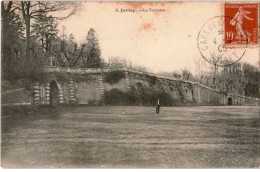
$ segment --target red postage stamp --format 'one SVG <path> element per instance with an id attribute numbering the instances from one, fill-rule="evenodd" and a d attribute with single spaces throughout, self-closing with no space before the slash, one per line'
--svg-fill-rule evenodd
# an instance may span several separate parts
<path id="1" fill-rule="evenodd" d="M 229 3 L 225 3 L 224 11 L 225 19 L 225 45 L 228 45 L 232 47 L 236 47 L 240 45 L 245 45 L 246 43 L 248 47 L 254 47 L 258 45 L 258 14 L 259 10 L 258 9 L 259 7 L 257 2 L 254 3 L 246 2 L 241 3 L 237 2 L 231 2 Z"/>

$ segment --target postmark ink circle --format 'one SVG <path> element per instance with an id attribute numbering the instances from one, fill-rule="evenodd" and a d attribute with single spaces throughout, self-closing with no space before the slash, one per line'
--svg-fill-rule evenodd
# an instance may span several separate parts
<path id="1" fill-rule="evenodd" d="M 199 32 L 197 39 L 197 43 L 200 53 L 205 60 L 210 63 L 214 65 L 223 67 L 224 66 L 229 66 L 239 61 L 244 55 L 248 44 L 247 40 L 239 43 L 233 44 L 231 39 L 235 36 L 234 33 L 225 33 L 226 28 L 231 27 L 232 27 L 231 22 L 232 18 L 227 16 L 217 16 L 210 19 L 204 24 Z M 242 25 L 241 26 L 243 29 Z"/>

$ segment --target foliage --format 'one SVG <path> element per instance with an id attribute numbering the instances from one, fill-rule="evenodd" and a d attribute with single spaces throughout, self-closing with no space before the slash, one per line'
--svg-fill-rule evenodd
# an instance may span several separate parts
<path id="1" fill-rule="evenodd" d="M 25 23 L 26 33 L 26 57 L 29 58 L 31 57 L 31 23 L 32 23 L 31 19 L 45 18 L 52 13 L 55 12 L 69 11 L 69 12 L 66 16 L 60 17 L 54 17 L 57 19 L 64 19 L 72 15 L 76 12 L 78 8 L 78 4 L 73 2 L 60 2 L 40 1 L 23 1 L 19 2 L 15 3 L 17 9 L 19 9 L 23 17 L 24 23 Z"/>
<path id="2" fill-rule="evenodd" d="M 183 70 L 180 71 L 182 72 L 177 71 L 171 72 L 160 72 L 159 74 L 163 76 L 169 77 L 173 77 L 179 79 L 188 80 L 192 80 L 194 79 L 192 74 L 189 70 L 185 69 Z"/>
<path id="3" fill-rule="evenodd" d="M 111 71 L 113 72 L 106 73 L 104 76 L 104 81 L 110 84 L 114 84 L 119 82 L 122 78 L 125 78 L 125 73 L 122 71 Z"/>
<path id="4" fill-rule="evenodd" d="M 243 73 L 246 78 L 248 78 L 249 82 L 258 83 L 260 84 L 260 73 L 257 69 L 257 68 L 249 64 L 245 63 L 243 67 Z"/>
<path id="5" fill-rule="evenodd" d="M 94 68 L 98 68 L 103 67 L 103 63 L 101 57 L 101 49 L 100 51 L 97 35 L 94 29 L 90 29 L 86 38 L 87 42 L 80 45 L 79 46 L 76 42 L 73 34 L 70 34 L 68 39 L 67 36 L 64 32 L 65 28 L 63 28 L 63 32 L 62 37 L 57 45 L 54 50 L 58 63 L 57 61 L 58 66 L 67 67 L 77 67 Z"/>
<path id="6" fill-rule="evenodd" d="M 23 79 L 27 81 L 33 81 L 44 80 L 45 76 L 43 70 L 48 62 L 49 55 L 53 55 L 53 48 L 59 39 L 57 36 L 57 24 L 56 20 L 68 17 L 74 14 L 78 6 L 77 3 L 71 2 L 59 2 L 25 1 L 16 2 L 14 1 L 1 1 L 2 8 L 1 9 L 3 29 L 2 30 L 2 70 L 3 78 L 12 82 L 16 79 Z M 53 12 L 63 11 L 67 9 L 68 15 L 58 18 L 52 16 Z M 24 34 L 27 38 L 25 40 Z"/>
<path id="7" fill-rule="evenodd" d="M 95 31 L 92 27 L 88 32 L 87 38 L 87 58 L 85 62 L 84 60 L 84 67 L 91 68 L 98 68 L 102 66 L 101 55 L 101 51 L 99 45 L 99 43 L 96 32 Z"/>
<path id="8" fill-rule="evenodd" d="M 118 57 L 110 57 L 109 60 L 109 68 L 120 68 L 127 67 L 127 61 L 124 59 L 122 59 Z"/>
<path id="9" fill-rule="evenodd" d="M 5 79 L 11 82 L 15 82 L 17 80 L 24 79 L 28 84 L 32 82 L 44 80 L 44 79 L 46 76 L 44 71 L 45 61 L 43 57 L 37 57 L 33 59 L 22 58 L 18 59 L 13 63 L 12 63 L 7 67 L 10 67 L 6 70 L 9 73 L 5 72 L 4 79 Z"/>
<path id="10" fill-rule="evenodd" d="M 51 53 L 52 43 L 58 40 L 58 32 L 57 27 L 58 25 L 54 18 L 51 16 L 47 17 L 47 14 L 45 13 L 43 14 L 42 14 L 37 18 L 35 19 L 35 23 L 32 24 L 32 39 L 34 39 L 38 41 L 41 45 L 41 49 L 42 53 Z"/>
<path id="11" fill-rule="evenodd" d="M 105 92 L 102 98 L 101 102 L 106 105 L 126 105 L 127 103 L 127 98 L 125 93 L 118 89 L 113 89 L 109 91 L 107 91 Z"/>
<path id="12" fill-rule="evenodd" d="M 193 76 L 191 72 L 185 69 L 183 70 L 182 71 L 182 78 L 185 80 L 192 80 L 192 78 Z"/>
<path id="13" fill-rule="evenodd" d="M 63 29 L 63 35 L 59 38 L 57 28 L 58 24 L 57 20 L 64 19 L 76 13 L 79 3 L 69 2 L 59 2 L 25 1 L 16 2 L 10 1 L 1 2 L 2 8 L 1 8 L 3 28 L 2 31 L 2 70 L 3 78 L 11 81 L 12 82 L 17 79 L 23 79 L 29 82 L 32 81 L 45 81 L 49 79 L 47 75 L 44 71 L 44 68 L 50 64 L 50 58 L 53 66 L 53 64 L 64 67 L 102 67 L 102 61 L 100 57 L 101 53 L 98 43 L 98 40 L 94 29 L 90 29 L 88 33 L 87 40 L 88 42 L 79 46 L 76 42 L 72 33 L 67 40 Z M 69 75 L 65 73 L 56 73 L 56 76 L 61 80 L 69 80 Z M 89 77 L 80 75 L 75 75 L 74 78 L 86 81 L 90 79 Z M 56 12 L 67 11 L 66 15 L 58 15 L 61 17 L 54 16 Z"/>
<path id="14" fill-rule="evenodd" d="M 83 66 L 83 62 L 84 60 L 82 58 L 86 57 L 86 44 L 82 44 L 79 47 L 75 40 L 73 35 L 71 34 L 70 33 L 69 40 L 64 39 L 60 41 L 60 49 L 56 48 L 56 56 L 59 58 L 60 66 L 69 67 L 81 67 Z"/>
<path id="15" fill-rule="evenodd" d="M 259 85 L 254 83 L 250 83 L 250 82 L 246 84 L 245 89 L 245 96 L 258 97 L 260 97 L 259 94 Z"/>
<path id="16" fill-rule="evenodd" d="M 1 2 L 2 8 L 1 6 L 2 28 L 1 32 L 2 38 L 1 50 L 2 62 L 2 76 L 4 79 L 9 78 L 10 73 L 12 73 L 14 69 L 11 68 L 15 66 L 14 62 L 15 63 L 17 63 L 17 59 L 19 59 L 23 54 L 22 49 L 24 49 L 23 42 L 24 29 L 23 25 L 22 20 L 18 14 L 17 15 L 17 11 L 13 6 L 13 2 L 11 1 L 3 1 Z"/>
<path id="17" fill-rule="evenodd" d="M 147 106 L 153 105 L 151 106 L 156 105 L 157 98 L 158 99 L 160 99 L 160 102 L 162 106 L 168 106 L 175 105 L 177 102 L 167 93 L 163 90 L 157 90 L 154 88 L 151 87 L 147 88 L 143 88 L 138 90 L 132 88 L 130 91 L 126 92 L 116 89 L 111 89 L 110 91 L 106 91 L 103 96 L 101 100 L 102 103 L 106 105 L 149 105 Z"/>
<path id="18" fill-rule="evenodd" d="M 156 84 L 158 80 L 157 77 L 153 76 L 147 76 L 149 79 L 150 85 L 155 85 Z"/>
<path id="19" fill-rule="evenodd" d="M 257 70 L 257 68 L 249 64 L 247 64 L 245 63 L 243 67 L 243 74 L 244 76 L 247 80 L 247 82 L 244 89 L 245 93 L 245 96 L 260 97 L 259 89 L 260 81 L 260 71 Z"/>
<path id="20" fill-rule="evenodd" d="M 168 106 L 176 104 L 175 103 L 174 99 L 169 95 L 171 94 L 165 93 L 167 92 L 163 89 L 158 90 L 152 87 L 148 87 L 150 88 L 143 88 L 140 90 L 141 96 L 141 100 L 139 101 L 143 102 L 140 104 L 149 105 L 155 105 L 157 99 L 160 99 L 160 104 L 164 106 Z"/>
<path id="21" fill-rule="evenodd" d="M 176 72 L 173 72 L 172 76 L 175 78 L 181 78 L 181 74 L 179 72 L 175 71 Z"/>
<path id="22" fill-rule="evenodd" d="M 108 61 L 109 61 L 107 65 L 109 69 L 110 68 L 114 69 L 117 68 L 126 68 L 142 72 L 147 72 L 147 71 L 146 67 L 142 66 L 143 65 L 133 64 L 132 61 L 128 60 L 118 57 L 110 57 Z"/>
<path id="23" fill-rule="evenodd" d="M 246 63 L 242 64 L 240 63 L 236 63 L 230 66 L 224 67 L 220 74 L 216 75 L 216 80 L 218 84 L 219 85 L 216 85 L 219 90 L 225 92 L 230 92 L 240 94 L 242 95 L 244 93 L 245 96 L 248 96 L 259 97 L 259 91 L 255 91 L 259 89 L 259 84 L 260 80 L 259 78 L 260 74 L 256 67 Z"/>

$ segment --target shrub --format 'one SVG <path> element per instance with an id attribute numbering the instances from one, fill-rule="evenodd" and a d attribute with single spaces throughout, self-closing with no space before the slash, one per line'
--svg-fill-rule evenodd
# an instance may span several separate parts
<path id="1" fill-rule="evenodd" d="M 29 85 L 33 82 L 40 82 L 41 80 L 45 80 L 46 76 L 44 72 L 44 68 L 46 64 L 44 58 L 45 57 L 41 57 L 29 58 L 22 57 L 11 63 L 2 70 L 3 74 L 3 79 L 7 80 L 11 83 L 16 83 L 18 79 L 19 80 L 23 80 L 24 84 Z"/>
<path id="2" fill-rule="evenodd" d="M 106 105 L 123 105 L 127 104 L 126 101 L 126 94 L 120 90 L 114 88 L 109 91 L 105 91 L 105 92 L 101 100 L 102 103 Z"/>
<path id="3" fill-rule="evenodd" d="M 170 95 L 163 90 L 157 90 L 154 88 L 144 88 L 140 90 L 132 89 L 128 92 L 124 92 L 118 89 L 111 89 L 110 91 L 106 91 L 103 96 L 101 100 L 101 103 L 107 105 L 150 105 L 154 106 L 156 103 L 157 99 L 160 99 L 160 104 L 163 106 L 168 106 L 175 105 L 177 104 L 176 100 L 171 97 L 171 95 Z"/>
<path id="4" fill-rule="evenodd" d="M 110 72 L 106 74 L 105 73 L 104 80 L 104 81 L 110 84 L 114 84 L 119 82 L 122 78 L 125 78 L 125 73 L 122 71 L 113 71 L 111 72 Z"/>
<path id="5" fill-rule="evenodd" d="M 155 85 L 157 82 L 157 77 L 153 76 L 149 76 L 150 81 L 149 79 L 151 85 Z"/>
<path id="6" fill-rule="evenodd" d="M 160 98 L 160 104 L 164 106 L 168 106 L 175 105 L 176 103 L 176 101 L 172 98 L 170 94 L 169 94 L 164 90 L 158 90 L 155 88 L 149 87 L 151 88 L 146 88 L 141 91 L 141 98 L 142 104 L 147 105 L 155 105 L 158 98 L 159 100 Z"/>
<path id="7" fill-rule="evenodd" d="M 138 105 L 139 103 L 138 95 L 134 92 L 133 91 L 129 91 L 125 93 L 126 97 L 126 101 L 127 105 Z"/>

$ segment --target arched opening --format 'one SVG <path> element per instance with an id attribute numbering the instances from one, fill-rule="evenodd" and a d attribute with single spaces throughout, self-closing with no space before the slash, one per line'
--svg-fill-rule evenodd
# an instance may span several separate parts
<path id="1" fill-rule="evenodd" d="M 143 84 L 139 82 L 137 82 L 136 85 L 137 89 L 140 90 L 143 88 Z"/>
<path id="2" fill-rule="evenodd" d="M 228 99 L 228 105 L 232 105 L 232 98 L 230 96 Z"/>
<path id="3" fill-rule="evenodd" d="M 52 106 L 56 106 L 59 102 L 59 96 L 58 98 L 59 94 L 59 91 L 56 81 L 52 81 L 50 84 L 50 105 Z"/>

